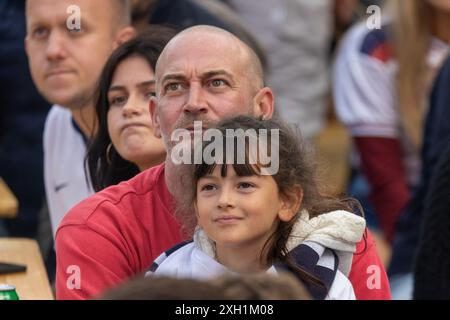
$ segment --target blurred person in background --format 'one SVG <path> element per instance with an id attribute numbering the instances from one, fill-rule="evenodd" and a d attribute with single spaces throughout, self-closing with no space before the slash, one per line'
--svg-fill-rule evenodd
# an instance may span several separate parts
<path id="1" fill-rule="evenodd" d="M 266 63 L 265 52 L 253 34 L 244 25 L 236 13 L 220 0 L 131 0 L 133 25 L 139 30 L 146 27 L 149 24 L 160 24 L 174 29 L 178 32 L 195 25 L 209 25 L 218 27 L 226 30 L 234 34 L 251 47 L 255 51 L 265 67 Z"/>
<path id="2" fill-rule="evenodd" d="M 49 109 L 49 105 L 38 93 L 32 81 L 25 52 L 23 40 L 26 34 L 25 15 L 25 1 L 16 1 L 8 0 L 0 3 L 0 66 L 0 73 L 2 105 L 0 109 L 0 174 L 19 200 L 19 211 L 17 219 L 9 221 L 2 221 L 9 233 L 5 235 L 34 238 L 37 234 L 39 213 L 45 202 L 42 168 L 42 134 L 46 115 Z"/>
<path id="3" fill-rule="evenodd" d="M 427 101 L 431 84 L 449 51 L 448 38 L 450 19 L 448 19 L 449 5 L 447 1 L 434 0 L 420 1 L 398 1 L 388 2 L 391 11 L 384 17 L 381 29 L 370 30 L 364 22 L 352 28 L 344 39 L 336 61 L 334 80 L 334 96 L 337 114 L 350 131 L 357 151 L 358 159 L 355 164 L 367 180 L 370 194 L 369 199 L 374 208 L 380 226 L 387 240 L 392 244 L 395 240 L 400 246 L 395 245 L 390 269 L 392 280 L 393 297 L 402 298 L 410 297 L 410 290 L 400 289 L 407 283 L 402 276 L 396 283 L 394 275 L 410 273 L 412 265 L 412 252 L 396 232 L 396 227 L 400 216 L 411 197 L 412 192 L 418 184 L 421 164 L 419 156 L 422 140 L 424 115 L 428 107 Z"/>
<path id="4" fill-rule="evenodd" d="M 303 137 L 311 139 L 321 130 L 324 124 L 329 91 L 329 61 L 334 25 L 334 5 L 333 0 L 287 0 L 283 1 L 275 0 L 249 0 L 245 1 L 227 0 L 231 7 L 239 14 L 244 24 L 255 36 L 267 53 L 268 63 L 267 83 L 272 87 L 277 98 L 277 113 L 285 120 L 301 129 Z"/>
<path id="5" fill-rule="evenodd" d="M 23 40 L 26 34 L 25 7 L 25 0 L 6 0 L 0 2 L 0 95 L 2 102 L 0 109 L 0 175 L 11 189 L 20 204 L 16 219 L 0 219 L 0 237 L 16 237 L 35 238 L 39 243 L 46 265 L 49 278 L 53 279 L 55 259 L 53 249 L 53 240 L 51 236 L 48 213 L 46 206 L 43 176 L 43 153 L 42 138 L 45 120 L 50 106 L 40 95 L 34 86 L 30 73 Z"/>
<path id="6" fill-rule="evenodd" d="M 450 58 L 449 56 L 436 81 L 430 100 L 430 109 L 426 119 L 423 148 L 421 154 L 423 165 L 420 184 L 405 212 L 402 227 L 399 231 L 417 251 L 414 257 L 414 299 L 450 299 L 450 216 L 449 212 L 450 204 L 449 198 L 450 188 L 450 125 L 448 119 L 450 119 Z"/>
<path id="7" fill-rule="evenodd" d="M 276 276 L 264 274 L 250 275 L 228 275 L 205 281 L 193 279 L 182 279 L 166 277 L 162 277 L 154 278 L 150 277 L 144 278 L 136 278 L 104 294 L 101 298 L 103 300 L 310 300 L 311 296 L 303 285 L 292 275 L 286 272 L 283 272 Z"/>
<path id="8" fill-rule="evenodd" d="M 44 177 L 48 207 L 54 232 L 65 213 L 78 202 L 94 192 L 84 172 L 84 160 L 87 141 L 92 134 L 96 123 L 94 101 L 93 97 L 96 83 L 109 54 L 119 45 L 134 36 L 134 30 L 131 26 L 131 13 L 128 0 L 100 0 L 96 1 L 80 0 L 28 0 L 26 7 L 27 24 L 26 49 L 34 82 L 42 95 L 54 105 L 51 109 L 46 120 L 44 134 Z M 73 5 L 79 6 L 81 17 L 81 25 L 72 30 L 68 26 L 69 13 L 68 8 Z"/>
<path id="9" fill-rule="evenodd" d="M 127 42 L 115 50 L 106 63 L 99 80 L 96 104 L 96 114 L 98 121 L 98 129 L 89 146 L 86 160 L 90 178 L 95 191 L 99 191 L 111 185 L 117 184 L 131 178 L 140 172 L 163 162 L 166 154 L 162 141 L 154 136 L 149 109 L 149 100 L 155 93 L 155 85 L 154 72 L 157 60 L 165 45 L 175 33 L 171 29 L 155 26 L 150 26 L 135 38 Z"/>
<path id="10" fill-rule="evenodd" d="M 341 33 L 353 23 L 364 7 L 364 15 L 366 2 L 378 2 L 376 1 L 340 0 L 318 0 L 314 1 L 304 0 L 249 0 L 245 1 L 233 0 L 221 0 L 232 7 L 242 19 L 243 23 L 252 33 L 261 44 L 267 55 L 267 82 L 273 88 L 278 100 L 277 113 L 285 120 L 302 129 L 302 136 L 311 140 L 322 130 L 325 125 L 330 92 L 330 61 L 334 43 Z"/>

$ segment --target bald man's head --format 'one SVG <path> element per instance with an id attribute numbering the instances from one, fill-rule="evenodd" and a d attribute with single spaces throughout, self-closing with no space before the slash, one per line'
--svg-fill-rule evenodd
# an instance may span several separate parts
<path id="1" fill-rule="evenodd" d="M 108 0 L 107 4 L 103 5 L 103 10 L 109 9 L 110 6 L 111 12 L 111 26 L 120 28 L 131 25 L 132 11 L 130 0 Z M 36 0 L 27 0 L 26 2 L 27 14 L 28 17 L 28 10 L 29 6 L 27 5 L 32 1 Z"/>
<path id="2" fill-rule="evenodd" d="M 188 28 L 181 32 L 170 41 L 163 51 L 158 61 L 156 68 L 156 78 L 160 77 L 166 68 L 171 66 L 171 56 L 175 53 L 177 53 L 188 48 L 197 51 L 199 56 L 207 51 L 211 55 L 215 54 L 223 57 L 229 58 L 230 62 L 239 65 L 239 72 L 243 73 L 256 91 L 264 87 L 264 74 L 262 65 L 260 60 L 252 48 L 228 31 L 212 26 L 201 25 Z M 204 59 L 208 59 L 208 55 L 205 55 Z"/>
<path id="3" fill-rule="evenodd" d="M 156 135 L 161 136 L 168 150 L 174 145 L 170 138 L 175 129 L 181 128 L 191 130 L 195 121 L 202 121 L 202 126 L 206 128 L 223 119 L 239 115 L 249 115 L 259 118 L 270 118 L 274 111 L 274 101 L 272 89 L 264 87 L 263 74 L 261 64 L 255 53 L 245 44 L 233 35 L 223 30 L 208 26 L 197 26 L 185 30 L 172 39 L 164 49 L 156 66 L 156 97 L 150 100 L 150 109 Z"/>

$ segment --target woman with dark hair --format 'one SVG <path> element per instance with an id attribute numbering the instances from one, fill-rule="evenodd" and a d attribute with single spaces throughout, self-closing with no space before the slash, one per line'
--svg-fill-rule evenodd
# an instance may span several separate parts
<path id="1" fill-rule="evenodd" d="M 165 45 L 175 33 L 170 29 L 157 26 L 151 26 L 135 38 L 122 45 L 112 53 L 103 70 L 98 84 L 96 110 L 98 121 L 98 129 L 89 146 L 86 158 L 86 164 L 94 190 L 99 191 L 107 187 L 129 179 L 144 170 L 162 162 L 165 157 L 165 149 L 161 140 L 153 135 L 153 129 L 149 109 L 149 100 L 155 91 L 154 72 L 157 60 Z"/>

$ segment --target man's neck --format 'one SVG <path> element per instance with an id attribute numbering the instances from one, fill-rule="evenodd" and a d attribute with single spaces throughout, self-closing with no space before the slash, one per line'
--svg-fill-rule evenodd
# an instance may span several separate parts
<path id="1" fill-rule="evenodd" d="M 84 136 L 88 139 L 93 136 L 96 125 L 96 118 L 95 109 L 93 104 L 87 104 L 81 107 L 70 109 L 73 118 L 75 122 L 82 132 Z"/>
<path id="2" fill-rule="evenodd" d="M 193 207 L 192 202 L 196 186 L 195 187 L 192 181 L 189 165 L 174 165 L 169 156 L 166 156 L 164 173 L 166 185 L 175 202 L 176 208 L 174 213 L 179 222 L 184 226 L 183 231 L 187 237 L 191 237 L 194 229 L 197 223 L 195 216 L 195 211 Z"/>

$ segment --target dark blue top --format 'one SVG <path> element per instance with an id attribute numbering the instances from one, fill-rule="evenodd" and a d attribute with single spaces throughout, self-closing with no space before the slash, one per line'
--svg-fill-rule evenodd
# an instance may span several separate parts
<path id="1" fill-rule="evenodd" d="M 26 34 L 25 11 L 25 0 L 1 0 L 0 5 L 0 97 L 1 101 L 0 110 L 0 174 L 18 199 L 20 208 L 19 218 L 13 221 L 8 221 L 7 226 L 12 236 L 26 236 L 33 237 L 36 231 L 38 219 L 38 213 L 42 206 L 44 197 L 42 135 L 46 116 L 50 105 L 39 95 L 32 82 L 24 47 L 24 39 Z"/>
<path id="2" fill-rule="evenodd" d="M 425 200 L 430 186 L 430 181 L 439 159 L 450 141 L 450 59 L 448 59 L 438 76 L 434 85 L 430 100 L 430 108 L 426 118 L 422 151 L 421 155 L 422 161 L 422 167 L 420 183 L 404 213 L 400 218 L 398 225 L 396 237 L 394 241 L 393 254 L 389 271 L 389 275 L 402 274 L 411 272 L 419 241 Z"/>

